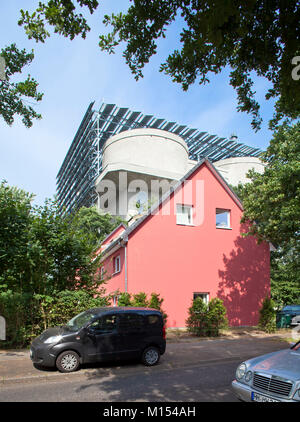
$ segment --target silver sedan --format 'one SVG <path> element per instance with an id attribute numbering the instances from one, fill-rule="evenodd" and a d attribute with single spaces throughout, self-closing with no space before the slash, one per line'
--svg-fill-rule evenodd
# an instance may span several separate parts
<path id="1" fill-rule="evenodd" d="M 246 361 L 240 364 L 236 371 L 236 378 L 232 383 L 232 387 L 238 398 L 244 401 L 273 402 L 283 401 L 286 402 L 300 402 L 300 341 L 290 348 L 257 357 Z"/>

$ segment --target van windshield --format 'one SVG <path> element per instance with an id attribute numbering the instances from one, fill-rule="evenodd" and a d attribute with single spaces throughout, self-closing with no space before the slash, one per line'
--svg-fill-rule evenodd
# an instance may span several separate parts
<path id="1" fill-rule="evenodd" d="M 66 325 L 69 329 L 73 331 L 77 331 L 81 328 L 87 323 L 94 317 L 97 315 L 89 311 L 85 311 L 81 313 L 72 318 Z"/>

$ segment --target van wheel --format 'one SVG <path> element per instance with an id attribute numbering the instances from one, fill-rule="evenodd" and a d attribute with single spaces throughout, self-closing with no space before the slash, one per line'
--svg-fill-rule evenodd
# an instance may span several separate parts
<path id="1" fill-rule="evenodd" d="M 156 365 L 159 361 L 160 357 L 160 353 L 157 347 L 153 346 L 150 346 L 143 351 L 142 358 L 142 363 L 147 366 L 152 366 Z"/>
<path id="2" fill-rule="evenodd" d="M 73 372 L 77 370 L 80 364 L 80 360 L 79 356 L 76 352 L 72 351 L 63 351 L 58 357 L 56 361 L 56 366 L 59 371 L 65 373 Z"/>

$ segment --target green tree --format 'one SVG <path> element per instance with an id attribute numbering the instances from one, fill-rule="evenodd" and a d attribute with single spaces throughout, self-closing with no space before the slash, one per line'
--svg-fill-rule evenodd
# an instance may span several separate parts
<path id="1" fill-rule="evenodd" d="M 260 174 L 252 170 L 248 174 L 251 182 L 244 185 L 242 196 L 244 209 L 243 222 L 253 222 L 249 228 L 248 234 L 254 235 L 260 240 L 271 242 L 276 246 L 284 247 L 292 241 L 299 242 L 300 230 L 300 122 L 292 126 L 283 125 L 276 131 L 265 153 L 262 154 L 261 159 L 266 165 L 264 173 Z"/>
<path id="2" fill-rule="evenodd" d="M 89 233 L 79 228 L 74 224 L 71 216 L 62 216 L 58 205 L 55 201 L 47 200 L 44 206 L 33 209 L 33 218 L 29 233 L 29 239 L 27 256 L 28 256 L 28 274 L 27 282 L 30 283 L 30 290 L 36 293 L 49 294 L 66 289 L 71 290 L 82 288 L 86 290 L 94 290 L 101 284 L 100 277 L 96 276 L 96 272 L 99 266 L 100 255 L 94 258 L 95 244 L 91 239 Z"/>
<path id="3" fill-rule="evenodd" d="M 237 92 L 238 110 L 252 114 L 252 125 L 255 130 L 260 129 L 261 119 L 253 85 L 253 75 L 264 76 L 271 86 L 266 93 L 266 99 L 276 99 L 274 118 L 271 122 L 272 128 L 284 117 L 294 119 L 300 116 L 300 98 L 299 81 L 292 78 L 293 65 L 292 59 L 300 55 L 300 36 L 299 32 L 300 8 L 298 0 L 251 0 L 246 2 L 241 0 L 229 0 L 218 2 L 211 0 L 196 1 L 192 0 L 134 0 L 126 13 L 119 13 L 104 17 L 104 24 L 113 28 L 107 35 L 100 35 L 100 49 L 113 53 L 117 44 L 126 43 L 123 55 L 136 79 L 143 77 L 142 70 L 157 51 L 159 39 L 167 37 L 167 27 L 175 21 L 182 28 L 178 39 L 174 41 L 176 48 L 161 66 L 160 71 L 166 73 L 185 90 L 197 80 L 201 85 L 208 82 L 210 73 L 218 74 L 226 67 L 231 67 L 230 84 Z M 71 39 L 78 35 L 85 37 L 90 28 L 85 17 L 77 11 L 76 6 L 87 7 L 90 13 L 94 12 L 100 4 L 95 0 L 49 0 L 45 2 L 39 2 L 38 8 L 32 13 L 22 10 L 19 24 L 24 26 L 29 38 L 43 43 L 50 34 L 47 28 L 52 26 L 55 32 Z"/>
<path id="4" fill-rule="evenodd" d="M 260 174 L 250 170 L 249 175 L 251 182 L 238 187 L 238 195 L 242 198 L 244 209 L 242 222 L 246 223 L 250 222 L 248 234 L 256 236 L 258 240 L 270 242 L 275 246 L 276 250 L 271 252 L 271 287 L 272 297 L 277 307 L 298 302 L 300 298 L 300 246 L 299 242 L 300 230 L 300 122 L 292 126 L 283 125 L 276 131 L 267 150 L 261 157 L 266 166 L 264 173 Z"/>
<path id="5" fill-rule="evenodd" d="M 127 223 L 117 216 L 113 216 L 108 213 L 102 213 L 98 211 L 97 207 L 82 207 L 73 215 L 72 226 L 77 228 L 78 230 L 82 230 L 85 234 L 89 236 L 91 242 L 95 247 L 100 244 L 103 239 L 117 227 L 121 223 L 125 224 Z"/>
<path id="6" fill-rule="evenodd" d="M 19 286 L 22 282 L 24 270 L 27 262 L 27 248 L 29 236 L 29 230 L 32 220 L 31 214 L 33 195 L 15 187 L 10 187 L 4 180 L 0 185 L 0 290 L 5 289 L 15 283 Z"/>
<path id="7" fill-rule="evenodd" d="M 83 288 L 88 291 L 92 291 L 101 285 L 100 277 L 96 276 L 100 260 L 100 255 L 95 256 L 95 251 L 98 245 L 98 239 L 95 240 L 93 231 L 90 226 L 86 229 L 86 213 L 71 215 L 62 215 L 56 201 L 47 200 L 42 207 L 33 207 L 31 202 L 34 196 L 19 189 L 9 186 L 3 181 L 0 186 L 0 289 L 5 291 L 9 289 L 22 293 L 29 292 L 33 294 L 48 295 L 67 289 L 72 290 Z M 97 220 L 97 227 L 103 237 L 114 225 L 107 215 Z"/>
<path id="8" fill-rule="evenodd" d="M 26 127 L 31 127 L 33 123 L 33 119 L 40 119 L 41 115 L 35 111 L 32 106 L 26 104 L 28 98 L 37 102 L 42 100 L 43 94 L 37 91 L 38 85 L 37 81 L 29 75 L 27 77 L 24 81 L 17 82 L 13 81 L 16 73 L 22 72 L 23 67 L 31 63 L 34 58 L 33 50 L 28 54 L 25 49 L 19 50 L 15 44 L 1 49 L 0 56 L 4 59 L 5 69 L 5 79 L 0 80 L 0 114 L 6 123 L 10 125 L 13 123 L 16 115 L 21 116 L 23 122 Z"/>
<path id="9" fill-rule="evenodd" d="M 8 186 L 6 182 L 1 182 L 0 187 L 0 314 L 6 318 L 7 324 L 7 346 L 25 346 L 44 329 L 51 325 L 64 323 L 77 313 L 85 309 L 108 304 L 109 298 L 104 296 L 105 291 L 98 271 L 100 264 L 100 255 L 95 256 L 96 245 L 95 240 L 85 225 L 80 225 L 81 218 L 71 215 L 62 215 L 56 201 L 47 200 L 42 207 L 34 207 L 32 203 L 33 195 L 17 188 Z M 101 234 L 109 229 L 106 220 L 103 227 L 97 223 Z"/>
<path id="10" fill-rule="evenodd" d="M 286 305 L 300 303 L 300 251 L 299 242 L 292 240 L 283 248 L 279 247 L 274 251 L 271 252 L 271 296 L 276 305 L 277 308 L 281 308 Z"/>

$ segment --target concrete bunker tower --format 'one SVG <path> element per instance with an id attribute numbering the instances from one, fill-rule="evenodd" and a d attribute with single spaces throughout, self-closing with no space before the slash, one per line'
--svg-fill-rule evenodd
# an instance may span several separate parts
<path id="1" fill-rule="evenodd" d="M 161 195 L 168 191 L 173 184 L 180 179 L 197 163 L 190 159 L 187 145 L 183 139 L 177 135 L 160 129 L 143 128 L 124 131 L 111 137 L 106 141 L 103 148 L 102 165 L 103 170 L 96 181 L 96 190 L 98 194 L 98 207 L 103 210 L 120 216 L 129 221 L 147 211 L 148 207 L 155 203 Z"/>

